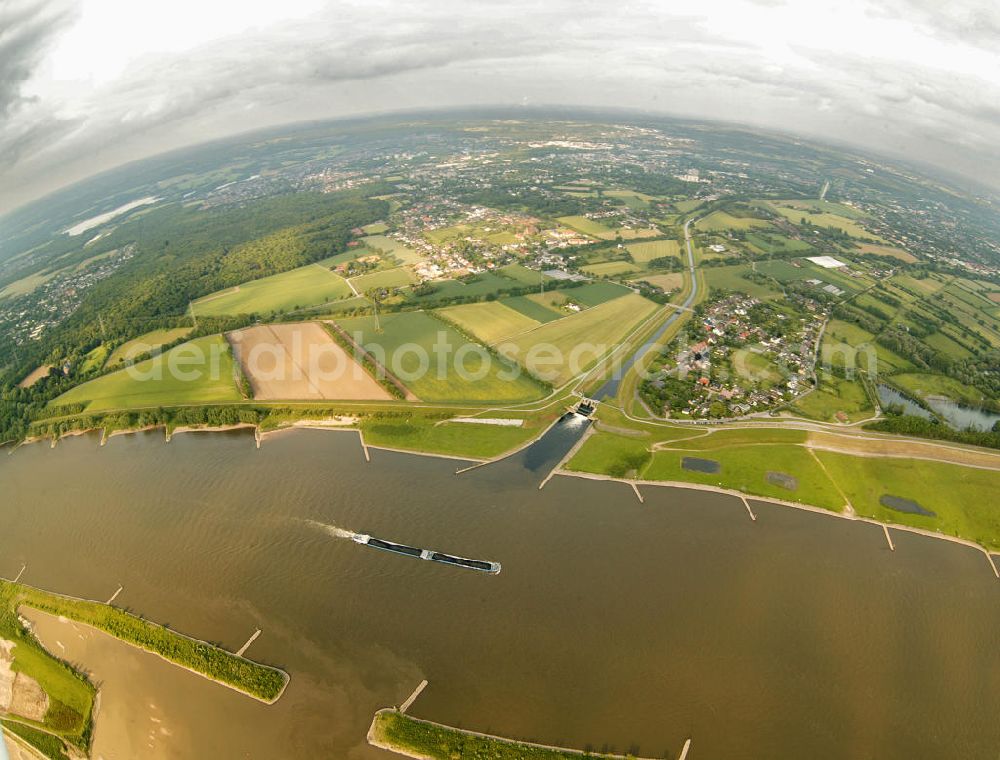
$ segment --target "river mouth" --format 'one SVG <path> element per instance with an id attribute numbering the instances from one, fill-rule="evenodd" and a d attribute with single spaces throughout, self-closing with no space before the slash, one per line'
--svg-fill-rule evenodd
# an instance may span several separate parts
<path id="1" fill-rule="evenodd" d="M 54 627 L 52 638 L 106 683 L 94 748 L 108 757 L 386 757 L 364 743 L 374 710 L 401 702 L 424 677 L 431 683 L 410 711 L 417 717 L 537 742 L 673 757 L 688 736 L 704 757 L 808 757 L 823 760 L 870 754 L 883 758 L 948 757 L 994 758 L 1000 735 L 989 694 L 1000 694 L 1000 653 L 992 646 L 1000 621 L 997 584 L 978 551 L 921 536 L 893 531 L 896 552 L 888 552 L 880 528 L 755 500 L 753 523 L 738 499 L 710 492 L 642 486 L 643 504 L 626 484 L 556 476 L 537 489 L 569 438 L 527 469 L 518 457 L 457 475 L 457 462 L 372 449 L 368 465 L 354 433 L 300 430 L 267 439 L 258 451 L 250 432 L 177 436 L 167 445 L 159 432 L 114 437 L 103 447 L 86 437 L 28 446 L 1 460 L 0 573 L 11 576 L 26 562 L 26 583 L 87 598 L 106 599 L 122 583 L 119 605 L 235 651 L 257 627 L 264 631 L 247 655 L 284 667 L 292 676 L 286 693 L 273 707 L 260 704 L 178 669 L 161 670 L 103 648 L 76 651 L 79 640 Z M 308 522 L 361 528 L 373 534 L 503 562 L 503 572 L 494 576 L 364 549 Z M 145 748 L 155 724 L 156 735 L 155 753 Z M 121 752 L 127 740 L 139 755 Z"/>

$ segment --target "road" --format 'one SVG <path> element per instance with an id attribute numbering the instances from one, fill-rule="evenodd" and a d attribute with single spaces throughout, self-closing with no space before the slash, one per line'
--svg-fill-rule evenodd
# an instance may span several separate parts
<path id="1" fill-rule="evenodd" d="M 698 294 L 698 283 L 695 273 L 695 265 L 690 230 L 690 226 L 695 220 L 690 218 L 684 225 L 685 242 L 688 259 L 688 269 L 692 285 L 689 294 L 680 306 L 672 306 L 675 310 L 665 321 L 652 337 L 642 344 L 613 376 L 596 392 L 595 399 L 600 400 L 617 395 L 622 380 L 638 361 L 662 336 L 680 317 L 683 311 L 690 309 Z"/>

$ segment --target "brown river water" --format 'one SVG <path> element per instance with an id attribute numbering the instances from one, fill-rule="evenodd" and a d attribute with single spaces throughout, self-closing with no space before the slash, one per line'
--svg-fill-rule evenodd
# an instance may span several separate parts
<path id="1" fill-rule="evenodd" d="M 755 524 L 737 498 L 708 492 L 644 486 L 644 504 L 623 484 L 556 476 L 540 492 L 538 484 L 556 456 L 540 453 L 455 476 L 461 462 L 374 450 L 368 464 L 353 432 L 296 431 L 266 439 L 260 451 L 247 433 L 182 433 L 166 444 L 161 431 L 112 438 L 104 448 L 91 435 L 0 453 L 0 576 L 13 577 L 25 562 L 24 583 L 102 601 L 124 586 L 115 604 L 234 650 L 261 627 L 247 656 L 288 669 L 292 682 L 279 703 L 268 707 L 84 627 L 34 614 L 43 643 L 91 672 L 102 688 L 94 750 L 102 758 L 389 758 L 364 743 L 374 710 L 402 702 L 423 677 L 431 682 L 410 713 L 444 723 L 552 744 L 674 758 L 690 736 L 689 760 L 783 758 L 989 758 L 1000 754 L 1000 586 L 979 551 L 897 530 L 891 553 L 879 528 L 754 501 Z M 333 535 L 323 524 L 504 565 L 497 576 L 381 552 Z"/>

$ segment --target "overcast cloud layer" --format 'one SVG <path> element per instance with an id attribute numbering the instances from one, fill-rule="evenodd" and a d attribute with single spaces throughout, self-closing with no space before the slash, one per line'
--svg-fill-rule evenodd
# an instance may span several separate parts
<path id="1" fill-rule="evenodd" d="M 316 0 L 143 0 L 0 0 L 0 213 L 68 183 L 129 160 L 248 129 L 287 122 L 401 109 L 520 103 L 634 108 L 684 116 L 734 121 L 843 141 L 928 162 L 1000 188 L 1000 4 L 992 0 L 851 0 L 828 5 L 805 0 L 704 0 L 697 3 L 473 0 L 320 2 Z"/>

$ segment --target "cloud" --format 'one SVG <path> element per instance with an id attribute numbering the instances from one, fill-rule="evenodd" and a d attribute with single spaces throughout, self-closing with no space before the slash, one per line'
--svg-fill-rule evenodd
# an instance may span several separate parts
<path id="1" fill-rule="evenodd" d="M 958 0 L 953 16 L 929 0 L 855 0 L 825 11 L 809 0 L 718 0 L 694 6 L 636 0 L 623 6 L 599 2 L 447 1 L 416 5 L 388 0 L 342 0 L 308 16 L 245 29 L 237 35 L 132 60 L 117 77 L 73 87 L 36 87 L 44 95 L 29 103 L 21 93 L 46 45 L 72 18 L 66 7 L 19 2 L 18 22 L 0 25 L 0 50 L 19 51 L 0 58 L 4 87 L 0 99 L 10 113 L 0 126 L 0 207 L 112 165 L 185 144 L 278 123 L 379 111 L 461 105 L 517 103 L 616 106 L 743 122 L 855 143 L 881 150 L 918 152 L 922 159 L 1000 182 L 1000 160 L 992 147 L 1000 138 L 999 58 L 988 49 L 995 40 L 980 30 L 1000 22 L 991 3 Z"/>
<path id="2" fill-rule="evenodd" d="M 65 2 L 46 2 L 42 0 L 5 0 L 4 4 L 0 5 L 0 118 L 5 118 L 24 101 L 21 91 L 24 84 L 31 76 L 53 38 L 68 25 L 74 16 L 71 6 Z"/>

